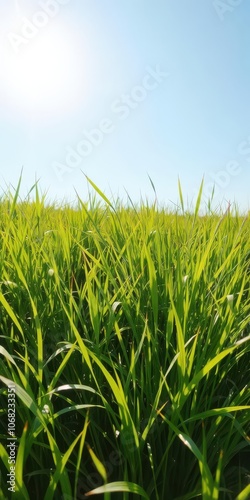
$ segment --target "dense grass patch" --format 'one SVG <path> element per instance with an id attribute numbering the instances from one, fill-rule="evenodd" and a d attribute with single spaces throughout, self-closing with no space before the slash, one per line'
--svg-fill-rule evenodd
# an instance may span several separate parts
<path id="1" fill-rule="evenodd" d="M 242 217 L 235 210 L 198 216 L 199 198 L 194 213 L 172 212 L 142 203 L 139 207 L 125 208 L 117 203 L 115 207 L 101 194 L 104 205 L 92 200 L 84 204 L 79 198 L 77 208 L 48 206 L 36 188 L 36 201 L 18 202 L 18 194 L 5 196 L 0 203 L 0 356 L 1 442 L 0 446 L 1 498 L 12 498 L 6 481 L 9 472 L 7 403 L 8 385 L 15 385 L 15 433 L 17 438 L 15 499 L 80 499 L 89 497 L 111 499 L 149 498 L 154 500 L 203 498 L 203 499 L 249 499 L 249 462 L 250 396 L 249 392 L 250 328 L 249 274 L 250 270 L 250 216 Z"/>

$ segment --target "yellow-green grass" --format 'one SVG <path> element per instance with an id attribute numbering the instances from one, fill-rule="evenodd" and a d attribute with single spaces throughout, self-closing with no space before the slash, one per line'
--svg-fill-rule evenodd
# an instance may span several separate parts
<path id="1" fill-rule="evenodd" d="M 79 197 L 77 207 L 48 205 L 34 185 L 35 200 L 20 201 L 18 187 L 14 195 L 6 194 L 0 202 L 1 249 L 0 254 L 0 377 L 1 419 L 0 470 L 1 476 L 0 497 L 20 499 L 72 499 L 89 498 L 120 499 L 145 498 L 154 500 L 173 499 L 249 499 L 249 454 L 250 402 L 249 386 L 250 318 L 249 284 L 250 258 L 250 216 L 240 216 L 236 209 L 213 213 L 209 205 L 207 216 L 199 216 L 202 186 L 193 213 L 185 211 L 180 183 L 179 188 L 181 208 L 171 211 L 143 202 L 138 206 L 125 207 L 118 202 L 113 205 L 90 180 L 101 201 L 91 198 L 85 203 Z M 17 438 L 15 492 L 12 496 L 8 489 L 8 387 L 11 383 L 15 388 L 15 433 Z"/>

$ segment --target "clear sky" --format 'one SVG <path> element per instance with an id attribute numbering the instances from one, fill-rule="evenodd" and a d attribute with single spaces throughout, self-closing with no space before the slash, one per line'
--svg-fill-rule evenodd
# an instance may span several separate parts
<path id="1" fill-rule="evenodd" d="M 154 181 L 159 202 L 169 205 L 178 199 L 177 181 L 179 176 L 182 184 L 185 200 L 194 201 L 203 175 L 205 176 L 205 195 L 209 195 L 215 183 L 216 202 L 227 200 L 236 201 L 243 211 L 250 207 L 249 185 L 250 175 L 250 56 L 250 2 L 245 0 L 9 0 L 0 0 L 0 180 L 3 191 L 9 183 L 16 185 L 23 166 L 22 195 L 26 194 L 36 179 L 40 179 L 41 190 L 48 190 L 49 199 L 74 199 L 76 190 L 83 199 L 87 199 L 87 182 L 82 172 L 88 175 L 107 195 L 127 199 L 126 190 L 135 203 L 142 197 L 153 201 L 154 197 L 149 177 Z"/>

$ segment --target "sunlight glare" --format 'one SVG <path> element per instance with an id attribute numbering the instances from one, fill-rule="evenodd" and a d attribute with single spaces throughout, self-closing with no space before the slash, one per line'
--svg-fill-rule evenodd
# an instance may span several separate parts
<path id="1" fill-rule="evenodd" d="M 2 59 L 2 65 L 0 77 L 6 89 L 6 97 L 15 107 L 15 111 L 24 112 L 39 120 L 49 116 L 59 116 L 71 111 L 76 107 L 84 92 L 85 80 L 83 69 L 84 59 L 84 55 L 79 63 L 75 55 L 76 51 L 72 43 L 67 41 L 67 38 L 61 32 L 53 33 L 47 32 L 36 40 L 31 41 L 29 45 L 24 47 L 22 51 L 18 54 L 11 53 Z"/>

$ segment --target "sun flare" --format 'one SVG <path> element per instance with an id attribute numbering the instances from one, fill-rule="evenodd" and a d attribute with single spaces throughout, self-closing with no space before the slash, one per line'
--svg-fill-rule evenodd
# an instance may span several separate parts
<path id="1" fill-rule="evenodd" d="M 35 40 L 30 41 L 29 45 L 23 47 L 19 54 L 9 53 L 2 58 L 1 79 L 5 89 L 5 96 L 20 112 L 24 112 L 32 116 L 32 118 L 42 119 L 43 117 L 56 116 L 67 113 L 76 107 L 78 101 L 84 91 L 84 84 L 83 63 L 80 65 L 75 56 L 74 47 L 70 44 L 62 33 L 45 33 L 44 36 L 40 36 Z"/>

